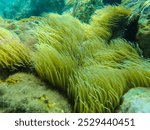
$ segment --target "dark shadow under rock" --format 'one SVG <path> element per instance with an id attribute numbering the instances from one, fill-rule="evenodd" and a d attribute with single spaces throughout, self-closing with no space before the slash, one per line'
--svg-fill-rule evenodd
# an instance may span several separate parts
<path id="1" fill-rule="evenodd" d="M 121 0 L 103 0 L 103 3 L 106 4 L 114 5 L 115 4 L 120 4 L 121 2 Z"/>

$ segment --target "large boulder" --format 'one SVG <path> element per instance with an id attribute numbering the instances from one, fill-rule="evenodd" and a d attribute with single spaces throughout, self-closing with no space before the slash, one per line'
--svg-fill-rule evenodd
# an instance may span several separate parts
<path id="1" fill-rule="evenodd" d="M 66 6 L 64 12 L 65 13 L 69 13 L 73 16 L 77 18 L 81 21 L 87 23 L 89 23 L 92 15 L 93 15 L 96 10 L 102 8 L 104 5 L 102 1 L 96 0 L 66 0 Z"/>
<path id="2" fill-rule="evenodd" d="M 15 74 L 10 76 L 6 79 L 4 80 L 0 80 L 0 112 L 11 112 L 24 113 L 29 112 L 27 113 L 34 112 L 45 112 L 43 113 L 52 112 L 71 112 L 71 108 L 66 98 L 65 98 L 59 93 L 55 90 L 54 90 L 48 85 L 47 85 L 40 80 L 32 74 L 22 73 L 17 73 Z"/>
<path id="3" fill-rule="evenodd" d="M 123 97 L 123 102 L 118 111 L 118 112 L 129 113 L 150 113 L 150 88 L 145 88 L 137 87 L 139 88 L 134 88 L 128 91 Z"/>

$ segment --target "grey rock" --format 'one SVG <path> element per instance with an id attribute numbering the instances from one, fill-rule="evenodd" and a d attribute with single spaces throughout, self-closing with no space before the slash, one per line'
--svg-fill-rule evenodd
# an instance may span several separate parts
<path id="1" fill-rule="evenodd" d="M 43 83 L 42 81 L 32 74 L 22 73 L 17 73 L 15 74 L 10 76 L 5 80 L 0 80 L 0 112 L 7 113 L 42 113 L 51 113 L 56 112 L 58 113 L 71 112 L 71 107 L 66 98 L 64 97 L 59 93 L 55 90 L 52 89 L 51 86 L 49 86 Z"/>
<path id="2" fill-rule="evenodd" d="M 125 113 L 150 113 L 150 88 L 146 88 L 138 87 L 139 88 L 134 88 L 128 91 L 123 97 L 123 102 L 118 111 L 118 112 Z"/>

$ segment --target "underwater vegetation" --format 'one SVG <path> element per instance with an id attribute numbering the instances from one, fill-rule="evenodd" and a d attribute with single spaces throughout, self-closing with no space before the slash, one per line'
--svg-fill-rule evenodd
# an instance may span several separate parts
<path id="1" fill-rule="evenodd" d="M 41 78 L 46 80 L 52 85 L 64 90 L 71 101 L 74 107 L 74 112 L 113 112 L 118 105 L 122 96 L 128 89 L 133 87 L 142 86 L 149 87 L 150 79 L 149 67 L 144 65 L 146 64 L 150 64 L 148 61 L 144 64 L 138 66 L 138 65 L 142 60 L 136 51 L 131 45 L 132 44 L 123 39 L 117 39 L 111 40 L 112 35 L 114 30 L 118 29 L 120 25 L 126 24 L 126 20 L 130 13 L 131 12 L 122 7 L 113 7 L 109 6 L 96 12 L 89 26 L 81 23 L 76 19 L 70 16 L 65 16 L 49 15 L 45 21 L 37 28 L 37 34 L 39 38 L 39 44 L 35 53 L 38 59 L 34 59 L 35 65 L 39 67 L 36 70 Z M 66 85 L 62 84 L 62 79 L 66 80 Z M 65 60 L 64 56 L 70 58 L 70 60 Z M 70 24 L 67 22 L 71 22 L 70 23 L 75 26 L 67 26 Z M 64 65 L 67 69 L 65 71 L 63 68 Z M 53 58 L 58 60 L 54 61 Z M 132 68 L 135 63 L 134 69 Z M 49 54 L 47 53 L 49 48 Z M 54 66 L 52 66 L 52 61 Z M 112 15 L 109 13 L 112 12 Z M 64 62 L 61 60 L 64 59 Z M 63 74 L 60 73 L 63 71 Z M 72 69 L 70 72 L 70 68 Z M 136 73 L 136 77 L 134 76 Z"/>
<path id="2" fill-rule="evenodd" d="M 34 75 L 47 83 L 48 88 L 44 88 L 44 85 L 39 86 L 35 85 L 32 89 L 32 85 L 28 85 L 20 90 L 16 85 L 16 89 L 12 86 L 3 87 L 3 84 L 14 83 L 16 78 L 11 79 L 11 76 L 2 80 L 0 86 L 0 93 L 4 93 L 0 97 L 0 104 L 4 104 L 3 108 L 7 107 L 11 110 L 1 111 L 4 112 L 18 112 L 20 107 L 21 112 L 80 112 L 80 113 L 87 112 L 115 112 L 121 101 L 122 96 L 129 90 L 136 87 L 150 87 L 150 61 L 140 56 L 138 51 L 132 43 L 122 38 L 117 32 L 124 30 L 128 23 L 128 19 L 133 11 L 121 6 L 107 6 L 98 10 L 97 10 L 91 18 L 89 24 L 84 23 L 70 14 L 65 14 L 61 15 L 53 13 L 47 14 L 43 17 L 35 17 L 27 18 L 22 20 L 14 21 L 22 27 L 22 25 L 30 25 L 33 31 L 31 34 L 37 38 L 33 44 L 31 49 L 25 40 L 20 38 L 20 33 L 13 28 L 10 29 L 10 26 L 2 26 L 0 29 L 0 71 L 8 70 L 20 72 L 20 68 L 26 68 L 24 71 L 32 69 L 31 74 L 29 77 Z M 59 101 L 61 97 L 52 100 L 55 94 L 50 92 L 53 89 L 67 97 L 63 100 Z M 10 99 L 7 93 L 7 91 L 18 96 L 16 99 Z M 27 28 L 23 28 L 23 35 L 27 36 L 25 32 L 31 30 Z M 49 101 L 56 102 L 60 102 L 53 107 L 49 102 Z M 1 25 L 5 24 L 4 19 L 0 20 Z M 68 100 L 72 107 L 72 111 L 68 104 L 66 100 Z M 24 95 L 30 91 L 28 98 Z M 27 77 L 21 76 L 22 81 Z M 27 103 L 27 110 L 23 106 Z M 18 94 L 17 91 L 24 94 L 22 95 Z M 32 106 L 32 102 L 36 107 Z M 64 102 L 65 106 L 61 106 Z M 17 76 L 23 74 L 16 74 Z M 27 80 L 23 82 L 26 84 Z M 14 111 L 10 108 L 16 109 Z M 8 90 L 7 87 L 11 87 Z M 49 108 L 53 108 L 50 111 Z M 32 98 L 32 93 L 34 93 Z"/>
<path id="3" fill-rule="evenodd" d="M 18 37 L 17 36 L 13 36 L 13 34 L 9 31 L 3 28 L 0 28 L 0 69 L 1 71 L 5 69 L 12 70 L 10 71 L 15 71 L 17 68 L 22 67 L 27 68 L 25 67 L 30 67 L 31 65 L 31 58 L 29 49 L 26 47 L 20 42 Z"/>
<path id="4" fill-rule="evenodd" d="M 96 36 L 98 39 L 98 37 L 103 39 L 107 41 L 109 41 L 111 39 L 115 37 L 117 31 L 121 30 L 125 30 L 121 28 L 123 28 L 127 25 L 127 21 L 128 17 L 131 13 L 131 11 L 124 8 L 120 6 L 116 7 L 110 6 L 106 6 L 106 7 L 100 10 L 98 10 L 94 13 L 96 14 L 92 16 L 92 19 L 90 23 L 91 25 L 88 30 L 89 36 L 89 37 L 92 36 L 92 37 Z M 117 37 L 119 37 L 118 35 Z"/>

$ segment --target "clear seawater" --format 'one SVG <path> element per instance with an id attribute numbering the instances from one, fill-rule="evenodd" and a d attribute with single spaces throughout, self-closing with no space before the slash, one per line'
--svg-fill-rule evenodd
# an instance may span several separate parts
<path id="1" fill-rule="evenodd" d="M 38 16 L 42 14 L 43 13 L 48 12 L 52 12 L 60 14 L 62 13 L 65 6 L 65 0 L 0 0 L 0 16 L 4 18 L 13 19 L 19 19 L 28 17 L 33 16 Z"/>

